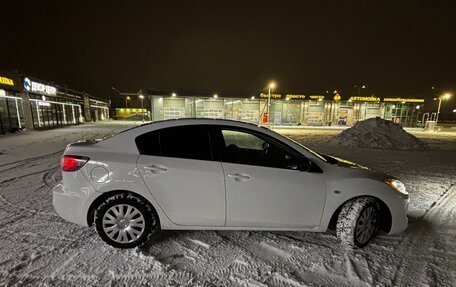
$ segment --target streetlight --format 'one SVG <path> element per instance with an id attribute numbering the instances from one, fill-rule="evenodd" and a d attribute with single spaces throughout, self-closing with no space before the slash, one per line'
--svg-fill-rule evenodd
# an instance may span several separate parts
<path id="1" fill-rule="evenodd" d="M 353 87 L 357 88 L 357 95 L 359 96 L 361 92 L 361 89 L 365 89 L 367 88 L 366 85 L 356 85 Z"/>
<path id="2" fill-rule="evenodd" d="M 449 100 L 447 99 L 451 98 L 451 94 L 450 93 L 446 93 L 442 95 L 437 98 L 434 98 L 434 100 L 438 100 L 439 101 L 437 113 L 436 118 L 436 124 L 437 126 L 438 122 L 440 111 L 442 99 L 445 100 Z"/>
<path id="3" fill-rule="evenodd" d="M 142 119 L 143 123 L 145 122 L 144 117 L 144 113 L 143 104 L 144 96 L 141 94 L 140 93 L 139 97 L 141 101 L 141 107 Z"/>
<path id="4" fill-rule="evenodd" d="M 270 117 L 270 109 L 271 101 L 270 103 L 271 97 L 271 91 L 276 87 L 276 83 L 274 82 L 270 82 L 268 86 L 268 97 L 267 108 L 267 112 L 268 120 L 267 121 L 269 125 Z"/>
<path id="5" fill-rule="evenodd" d="M 171 93 L 173 94 L 170 96 L 175 97 L 177 96 L 176 93 Z"/>
<path id="6" fill-rule="evenodd" d="M 125 98 L 125 107 L 128 108 L 128 100 L 132 99 L 128 96 Z"/>
<path id="7" fill-rule="evenodd" d="M 217 99 L 218 97 L 217 93 L 216 95 L 215 93 L 213 96 L 214 99 Z"/>

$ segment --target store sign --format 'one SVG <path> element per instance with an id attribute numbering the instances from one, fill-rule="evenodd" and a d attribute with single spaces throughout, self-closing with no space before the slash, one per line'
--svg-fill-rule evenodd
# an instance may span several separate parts
<path id="1" fill-rule="evenodd" d="M 9 77 L 4 77 L 0 76 L 0 84 L 10 86 L 14 86 L 14 82 L 13 79 L 7 78 Z"/>
<path id="2" fill-rule="evenodd" d="M 424 99 L 415 99 L 397 98 L 384 98 L 383 101 L 386 102 L 394 102 L 411 103 L 424 103 Z"/>
<path id="3" fill-rule="evenodd" d="M 38 82 L 32 81 L 28 78 L 25 78 L 24 81 L 24 87 L 27 91 L 49 95 L 56 95 L 57 91 L 57 89 L 55 87 L 43 84 Z"/>
<path id="4" fill-rule="evenodd" d="M 286 97 L 286 99 L 305 99 L 306 97 L 305 95 L 297 94 L 287 94 Z"/>
<path id="5" fill-rule="evenodd" d="M 311 95 L 308 97 L 312 100 L 324 100 L 325 96 L 323 95 Z"/>
<path id="6" fill-rule="evenodd" d="M 337 102 L 341 100 L 341 97 L 337 92 L 333 98 L 335 102 Z"/>
<path id="7" fill-rule="evenodd" d="M 280 94 L 275 94 L 271 93 L 270 95 L 271 99 L 281 99 L 282 97 L 282 95 Z M 260 93 L 260 98 L 268 98 L 269 96 L 269 94 L 267 93 Z"/>
<path id="8" fill-rule="evenodd" d="M 347 125 L 348 111 L 349 110 L 344 109 L 340 109 L 339 111 L 339 115 L 337 120 L 337 124 L 340 125 L 345 126 Z"/>
<path id="9" fill-rule="evenodd" d="M 21 91 L 20 83 L 21 81 L 19 75 L 18 75 L 14 73 L 4 71 L 0 71 L 0 88 L 7 90 Z"/>
<path id="10" fill-rule="evenodd" d="M 368 97 L 357 96 L 354 96 L 350 97 L 349 101 L 354 101 L 371 102 L 380 102 L 380 98 L 378 97 L 372 97 L 374 96 Z"/>

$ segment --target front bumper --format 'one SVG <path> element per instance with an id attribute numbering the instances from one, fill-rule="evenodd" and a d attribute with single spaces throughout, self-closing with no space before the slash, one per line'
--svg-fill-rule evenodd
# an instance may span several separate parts
<path id="1" fill-rule="evenodd" d="M 408 226 L 408 219 L 407 214 L 409 202 L 410 201 L 409 197 L 405 198 L 401 198 L 401 200 L 394 200 L 395 204 L 389 206 L 390 209 L 392 222 L 391 223 L 391 228 L 388 234 L 394 234 L 399 233 L 405 230 Z"/>

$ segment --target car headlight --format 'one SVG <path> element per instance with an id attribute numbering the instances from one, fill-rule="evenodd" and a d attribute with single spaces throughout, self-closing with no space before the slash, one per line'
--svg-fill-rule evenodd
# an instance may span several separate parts
<path id="1" fill-rule="evenodd" d="M 408 193 L 404 184 L 400 181 L 395 179 L 390 179 L 392 180 L 385 180 L 385 183 L 394 189 L 401 193 L 405 195 L 408 195 Z"/>

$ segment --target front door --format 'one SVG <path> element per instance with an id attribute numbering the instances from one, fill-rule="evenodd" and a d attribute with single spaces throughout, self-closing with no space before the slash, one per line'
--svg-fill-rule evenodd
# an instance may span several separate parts
<path id="1" fill-rule="evenodd" d="M 319 226 L 325 200 L 325 183 L 323 173 L 315 173 L 302 170 L 309 161 L 295 151 L 264 135 L 245 129 L 234 129 L 227 127 L 215 132 L 218 136 L 218 147 L 221 153 L 226 185 L 227 217 L 226 226 L 238 227 L 291 228 L 310 227 Z"/>

